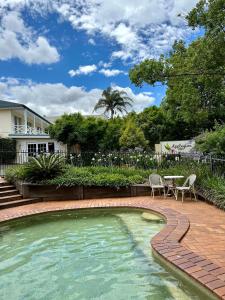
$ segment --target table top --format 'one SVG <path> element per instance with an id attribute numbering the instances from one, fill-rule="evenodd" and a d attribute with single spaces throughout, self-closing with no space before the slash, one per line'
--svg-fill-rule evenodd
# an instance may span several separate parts
<path id="1" fill-rule="evenodd" d="M 167 175 L 169 176 L 164 176 L 164 179 L 177 179 L 184 178 L 184 176 L 180 175 Z"/>

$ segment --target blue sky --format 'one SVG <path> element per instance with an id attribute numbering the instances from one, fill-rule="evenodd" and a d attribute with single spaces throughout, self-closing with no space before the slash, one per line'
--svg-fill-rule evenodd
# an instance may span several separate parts
<path id="1" fill-rule="evenodd" d="M 188 28 L 183 18 L 178 17 L 179 12 L 183 15 L 196 5 L 197 0 L 139 0 L 137 5 L 137 0 L 113 0 L 109 1 L 101 0 L 57 0 L 53 1 L 41 0 L 0 0 L 0 99 L 19 101 L 45 115 L 58 115 L 63 113 L 80 111 L 84 114 L 90 114 L 102 91 L 109 86 L 125 90 L 134 100 L 133 110 L 139 111 L 151 105 L 159 105 L 165 94 L 166 86 L 151 87 L 146 85 L 140 89 L 131 84 L 128 75 L 129 69 L 135 64 L 146 58 L 157 58 L 161 53 L 168 54 L 175 39 L 184 39 L 187 43 L 195 38 L 199 33 Z"/>

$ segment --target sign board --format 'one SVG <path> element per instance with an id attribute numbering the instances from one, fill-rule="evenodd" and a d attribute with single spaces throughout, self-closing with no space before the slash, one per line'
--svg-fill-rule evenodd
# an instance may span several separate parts
<path id="1" fill-rule="evenodd" d="M 161 152 L 166 153 L 176 154 L 177 153 L 188 153 L 195 152 L 195 148 L 194 150 L 195 145 L 195 141 L 193 140 L 184 140 L 182 141 L 166 141 L 160 142 L 161 148 Z"/>

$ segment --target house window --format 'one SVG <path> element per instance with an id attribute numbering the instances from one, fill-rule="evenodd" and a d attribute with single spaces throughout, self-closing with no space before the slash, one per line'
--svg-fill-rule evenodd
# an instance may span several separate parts
<path id="1" fill-rule="evenodd" d="M 38 148 L 38 153 L 46 153 L 47 149 L 46 145 L 47 147 L 47 144 L 45 143 L 39 143 L 41 144 L 37 144 Z"/>
<path id="2" fill-rule="evenodd" d="M 54 143 L 29 143 L 28 146 L 28 155 L 31 156 L 36 156 L 34 155 L 39 154 L 49 152 L 54 152 Z"/>
<path id="3" fill-rule="evenodd" d="M 55 147 L 54 143 L 48 143 L 48 150 L 50 153 L 54 153 L 55 151 Z"/>
<path id="4" fill-rule="evenodd" d="M 33 143 L 32 144 L 28 144 L 28 156 L 35 156 L 37 151 L 37 144 Z"/>

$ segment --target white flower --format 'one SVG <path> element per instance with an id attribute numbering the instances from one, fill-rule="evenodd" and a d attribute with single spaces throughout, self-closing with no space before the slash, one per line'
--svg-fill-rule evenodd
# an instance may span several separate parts
<path id="1" fill-rule="evenodd" d="M 92 158 L 93 162 L 95 159 L 96 158 Z"/>

